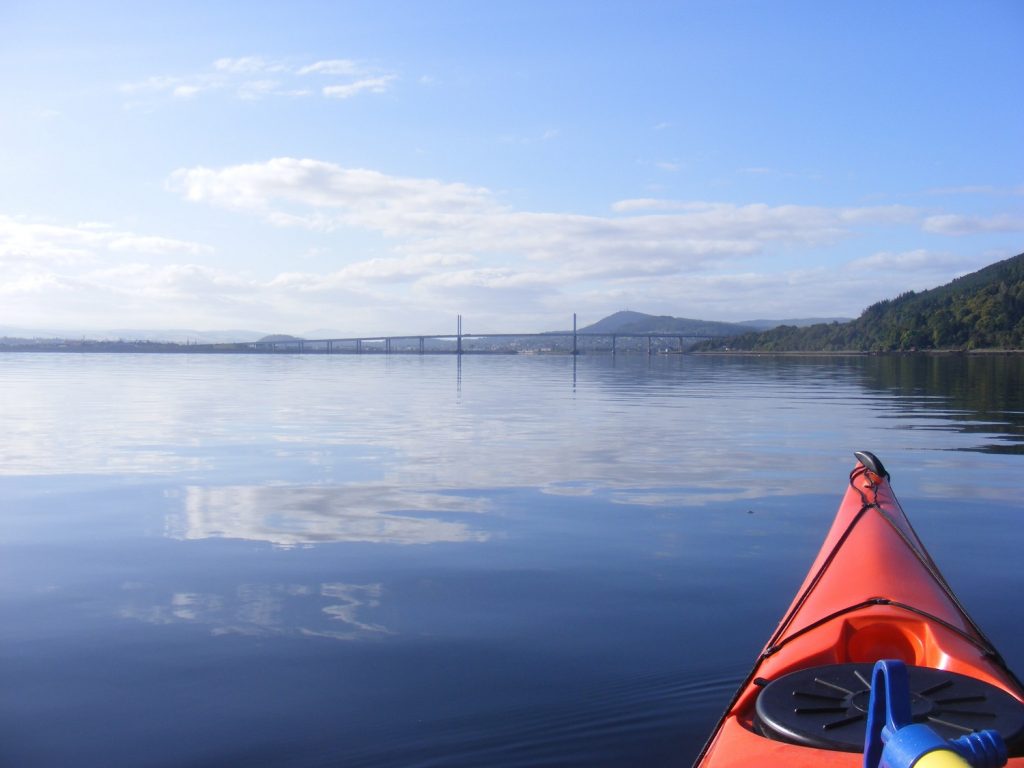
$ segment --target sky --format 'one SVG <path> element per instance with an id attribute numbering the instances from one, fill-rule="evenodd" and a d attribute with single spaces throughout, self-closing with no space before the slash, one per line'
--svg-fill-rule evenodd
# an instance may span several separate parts
<path id="1" fill-rule="evenodd" d="M 269 333 L 356 335 L 449 332 L 461 314 L 466 332 L 525 332 L 567 328 L 574 312 L 583 326 L 621 309 L 711 320 L 855 316 L 877 300 L 932 287 L 1024 250 L 1024 2 L 994 1 L 816 2 L 528 2 L 92 2 L 0 1 L 0 328 L 247 330 Z"/>

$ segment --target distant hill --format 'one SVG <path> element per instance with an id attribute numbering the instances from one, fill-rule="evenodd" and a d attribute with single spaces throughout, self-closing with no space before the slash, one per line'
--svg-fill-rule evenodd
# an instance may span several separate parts
<path id="1" fill-rule="evenodd" d="M 655 333 L 697 335 L 726 335 L 739 333 L 748 329 L 740 324 L 661 316 L 657 316 L 631 311 L 619 311 L 591 325 L 579 329 L 580 332 L 595 333 Z"/>
<path id="2" fill-rule="evenodd" d="M 601 333 L 680 333 L 688 335 L 730 335 L 747 332 L 752 328 L 765 330 L 782 325 L 789 325 L 803 327 L 819 323 L 846 322 L 851 318 L 810 318 L 779 320 L 762 319 L 745 321 L 737 323 L 680 318 L 664 315 L 657 316 L 634 311 L 625 310 L 614 313 L 591 325 L 578 329 L 582 332 Z"/>
<path id="3" fill-rule="evenodd" d="M 784 326 L 763 332 L 751 332 L 730 339 L 705 342 L 697 346 L 697 350 L 725 349 L 759 351 L 882 351 L 948 349 L 1024 349 L 1024 253 L 956 279 L 945 285 L 918 293 L 912 291 L 868 307 L 858 319 L 845 323 L 818 324 L 803 328 Z"/>

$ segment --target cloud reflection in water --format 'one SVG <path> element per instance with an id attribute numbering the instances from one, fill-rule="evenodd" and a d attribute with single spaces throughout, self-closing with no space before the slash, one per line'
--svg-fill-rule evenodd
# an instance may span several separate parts
<path id="1" fill-rule="evenodd" d="M 181 514 L 170 516 L 167 522 L 167 536 L 180 539 L 230 538 L 269 542 L 282 548 L 333 542 L 363 542 L 406 545 L 446 542 L 483 542 L 491 536 L 487 532 L 475 530 L 464 522 L 420 516 L 420 513 L 483 513 L 486 509 L 486 500 L 436 492 L 405 490 L 382 484 L 345 486 L 263 486 L 185 487 Z"/>
<path id="2" fill-rule="evenodd" d="M 312 586 L 297 584 L 243 584 L 226 594 L 175 592 L 168 596 L 154 597 L 145 584 L 125 584 L 122 590 L 127 598 L 119 613 L 121 617 L 155 625 L 182 623 L 207 626 L 213 636 L 236 635 L 258 636 L 269 635 L 291 635 L 346 640 L 395 634 L 385 626 L 368 620 L 367 615 L 379 607 L 384 591 L 381 583 L 357 584 L 330 582 Z"/>

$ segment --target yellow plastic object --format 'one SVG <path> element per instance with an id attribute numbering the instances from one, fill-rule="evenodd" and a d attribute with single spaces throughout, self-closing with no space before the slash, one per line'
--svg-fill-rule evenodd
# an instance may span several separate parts
<path id="1" fill-rule="evenodd" d="M 913 768 L 971 768 L 969 763 L 955 751 L 943 749 L 930 751 L 924 755 L 914 764 Z"/>

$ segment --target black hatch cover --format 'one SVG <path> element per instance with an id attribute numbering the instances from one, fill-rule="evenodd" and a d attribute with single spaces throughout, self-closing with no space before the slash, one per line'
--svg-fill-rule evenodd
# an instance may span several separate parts
<path id="1" fill-rule="evenodd" d="M 756 704 L 755 726 L 761 734 L 773 739 L 817 748 L 855 752 L 863 751 L 873 663 L 848 663 L 822 666 L 792 672 L 767 684 L 759 694 Z M 927 724 L 944 738 L 951 739 L 976 730 L 995 729 L 1001 734 L 1012 756 L 1024 743 L 1024 704 L 995 686 L 964 675 L 936 669 L 908 665 L 913 721 Z"/>

